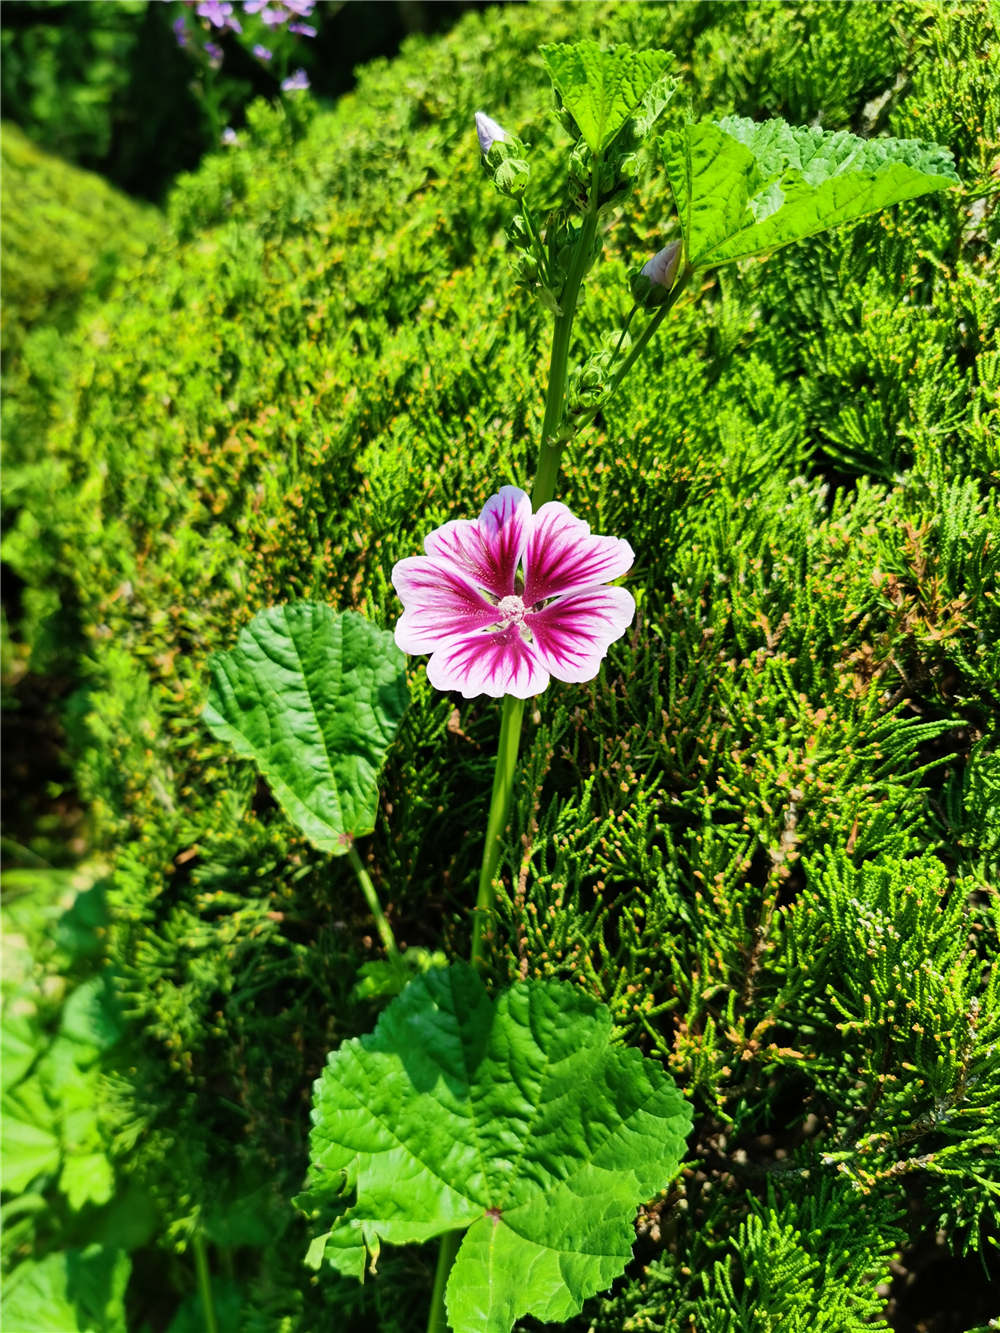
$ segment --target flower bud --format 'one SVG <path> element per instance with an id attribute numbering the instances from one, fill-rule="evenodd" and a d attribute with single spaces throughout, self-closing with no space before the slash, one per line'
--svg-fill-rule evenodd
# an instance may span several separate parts
<path id="1" fill-rule="evenodd" d="M 631 284 L 633 297 L 638 304 L 649 306 L 661 304 L 666 300 L 674 285 L 680 263 L 682 248 L 680 241 L 674 241 L 662 249 L 644 264 L 639 274 L 634 276 Z"/>
<path id="2" fill-rule="evenodd" d="M 510 141 L 510 137 L 506 131 L 495 121 L 483 112 L 475 112 L 475 119 L 476 129 L 481 151 L 484 156 L 488 153 L 495 142 L 505 143 Z"/>

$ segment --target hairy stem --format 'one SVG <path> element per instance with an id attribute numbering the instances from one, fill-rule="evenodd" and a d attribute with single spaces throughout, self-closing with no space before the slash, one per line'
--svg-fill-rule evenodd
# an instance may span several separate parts
<path id="1" fill-rule="evenodd" d="M 375 922 L 380 937 L 391 962 L 398 962 L 401 956 L 392 931 L 383 911 L 373 884 L 362 863 L 352 840 L 348 849 L 348 857 Z"/>

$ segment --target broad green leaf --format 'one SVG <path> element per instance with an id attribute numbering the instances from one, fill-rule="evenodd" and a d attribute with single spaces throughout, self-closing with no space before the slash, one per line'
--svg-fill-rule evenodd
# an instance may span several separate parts
<path id="1" fill-rule="evenodd" d="M 27 1260 L 11 1271 L 3 1290 L 3 1333 L 126 1333 L 124 1297 L 132 1262 L 123 1252 L 92 1245 L 82 1250 L 56 1251 L 39 1261 Z"/>
<path id="2" fill-rule="evenodd" d="M 389 634 L 352 611 L 339 614 L 324 604 L 302 602 L 261 611 L 241 632 L 234 649 L 209 658 L 212 683 L 203 718 L 212 731 L 243 756 L 253 759 L 286 813 L 318 848 L 337 854 L 345 853 L 351 839 L 372 832 L 377 807 L 379 771 L 406 707 L 405 659 Z"/>
<path id="3" fill-rule="evenodd" d="M 781 247 L 911 198 L 959 183 L 949 150 L 916 140 L 860 139 L 845 132 L 790 126 L 780 119 L 759 123 L 735 116 L 720 121 L 691 124 L 662 140 L 663 158 L 683 230 L 688 261 L 694 268 L 708 268 Z"/>
<path id="4" fill-rule="evenodd" d="M 71 1209 L 78 1211 L 88 1203 L 103 1205 L 111 1200 L 114 1190 L 114 1173 L 110 1162 L 103 1152 L 95 1151 L 81 1154 L 72 1153 L 66 1157 L 59 1181 L 60 1188 L 65 1195 Z"/>
<path id="5" fill-rule="evenodd" d="M 39 1053 L 40 1040 L 36 1025 L 25 1015 L 5 1013 L 0 1038 L 0 1084 L 5 1092 L 15 1086 L 26 1074 Z"/>
<path id="6" fill-rule="evenodd" d="M 573 44 L 551 44 L 540 47 L 541 57 L 567 111 L 572 115 L 586 144 L 594 154 L 602 153 L 614 140 L 632 114 L 639 109 L 646 95 L 658 80 L 671 57 L 667 52 L 656 50 L 636 51 L 624 44 L 603 50 L 596 41 L 584 40 Z M 670 92 L 661 86 L 663 104 Z"/>
<path id="7" fill-rule="evenodd" d="M 109 973 L 104 971 L 83 982 L 72 991 L 64 1004 L 60 1026 L 61 1035 L 83 1048 L 95 1048 L 99 1053 L 108 1050 L 120 1040 L 123 1031 L 118 1002 Z M 81 1064 L 90 1063 L 85 1051 L 77 1057 Z"/>
<path id="8" fill-rule="evenodd" d="M 678 1169 L 692 1113 L 661 1066 L 635 1050 L 610 1045 L 611 1021 L 608 1009 L 569 984 L 533 981 L 515 985 L 492 1002 L 475 971 L 465 964 L 426 973 L 387 1007 L 371 1036 L 348 1041 L 332 1056 L 315 1088 L 309 1204 L 336 1211 L 342 1191 L 355 1192 L 356 1199 L 310 1249 L 310 1262 L 328 1261 L 340 1272 L 362 1276 L 367 1254 L 377 1255 L 379 1244 L 421 1241 L 451 1230 L 466 1230 L 447 1288 L 448 1319 L 458 1332 L 507 1333 L 516 1319 L 529 1313 L 543 1319 L 566 1319 L 622 1272 L 631 1254 L 635 1208 L 667 1185 Z"/>
<path id="9" fill-rule="evenodd" d="M 60 1161 L 60 1147 L 55 1114 L 46 1101 L 37 1078 L 33 1076 L 20 1083 L 14 1091 L 2 1099 L 2 1151 L 0 1157 L 4 1191 L 18 1194 L 39 1177 L 52 1174 L 58 1169 Z"/>

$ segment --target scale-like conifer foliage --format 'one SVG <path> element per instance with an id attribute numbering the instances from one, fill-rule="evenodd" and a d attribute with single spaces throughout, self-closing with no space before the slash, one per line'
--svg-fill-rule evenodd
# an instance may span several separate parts
<path id="1" fill-rule="evenodd" d="M 998 37 L 986 4 L 512 5 L 466 16 L 447 38 L 411 41 L 394 62 L 372 64 L 337 108 L 256 106 L 239 145 L 213 155 L 172 191 L 166 233 L 76 325 L 28 333 L 17 407 L 36 433 L 10 458 L 4 560 L 19 580 L 7 621 L 13 659 L 58 709 L 91 854 L 87 880 L 35 867 L 11 883 L 15 931 L 36 943 L 36 959 L 4 973 L 15 1015 L 5 1076 L 17 1123 L 34 1129 L 37 1168 L 5 1233 L 14 1280 L 66 1300 L 66 1272 L 99 1273 L 116 1293 L 131 1256 L 130 1319 L 189 1327 L 193 1241 L 208 1248 L 220 1317 L 256 1333 L 423 1328 L 435 1255 L 382 1248 L 377 1282 L 302 1274 L 309 1227 L 290 1204 L 306 1177 L 309 1095 L 328 1051 L 372 1028 L 376 1009 L 355 982 L 379 951 L 349 868 L 309 846 L 255 775 L 201 724 L 211 653 L 230 651 L 255 610 L 307 597 L 391 627 L 400 613 L 389 573 L 435 525 L 478 511 L 500 484 L 525 482 L 536 451 L 547 322 L 508 274 L 504 206 L 484 184 L 472 116 L 482 107 L 532 147 L 532 171 L 553 182 L 565 169 L 565 132 L 544 102 L 538 47 L 582 38 L 673 52 L 680 85 L 664 115 L 664 133 L 734 114 L 861 136 L 936 141 L 953 151 L 962 186 L 707 276 L 651 347 L 641 372 L 567 451 L 560 497 L 597 532 L 620 534 L 634 548 L 635 625 L 610 648 L 599 681 L 551 690 L 528 720 L 495 931 L 497 980 L 570 983 L 611 1008 L 615 1037 L 666 1068 L 696 1110 L 686 1169 L 671 1192 L 645 1202 L 636 1256 L 612 1294 L 590 1298 L 572 1328 L 851 1330 L 903 1319 L 877 1292 L 895 1259 L 912 1268 L 940 1233 L 962 1276 L 962 1329 L 986 1323 L 983 1271 L 997 1224 L 998 687 L 997 248 Z M 489 702 L 435 694 L 419 668 L 386 767 L 374 834 L 357 845 L 401 944 L 463 952 L 496 740 Z M 648 153 L 584 298 L 571 357 L 585 363 L 632 305 L 627 276 L 679 234 L 661 157 Z M 145 1307 L 150 1266 L 173 1282 L 153 1317 Z"/>

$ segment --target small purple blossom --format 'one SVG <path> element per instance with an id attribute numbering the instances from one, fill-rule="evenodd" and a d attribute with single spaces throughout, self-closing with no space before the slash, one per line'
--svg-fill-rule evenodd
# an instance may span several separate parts
<path id="1" fill-rule="evenodd" d="M 289 23 L 288 28 L 289 32 L 312 38 L 317 35 L 317 30 L 314 26 L 296 21 Z"/>
<path id="2" fill-rule="evenodd" d="M 285 7 L 294 14 L 300 17 L 308 17 L 312 12 L 315 6 L 315 0 L 283 0 Z"/>
<path id="3" fill-rule="evenodd" d="M 240 32 L 242 31 L 240 23 L 233 15 L 233 5 L 227 0 L 201 0 L 197 7 L 196 12 L 198 16 L 208 20 L 212 27 Z"/>
<path id="4" fill-rule="evenodd" d="M 267 4 L 269 0 L 244 0 L 243 7 L 246 14 L 252 15 L 260 12 Z"/>
<path id="5" fill-rule="evenodd" d="M 260 11 L 260 16 L 265 25 L 274 29 L 287 21 L 289 17 L 288 10 L 266 7 Z"/>
<path id="6" fill-rule="evenodd" d="M 626 589 L 605 585 L 629 571 L 635 556 L 627 541 L 594 534 L 561 503 L 550 501 L 533 514 L 529 496 L 518 487 L 505 486 L 486 503 L 478 519 L 447 522 L 424 538 L 425 555 L 403 559 L 393 567 L 391 580 L 405 608 L 395 628 L 395 642 L 408 654 L 430 653 L 427 678 L 437 690 L 459 690 L 465 697 L 513 695 L 525 699 L 544 690 L 551 679 L 579 683 L 595 677 L 611 643 L 622 636 L 635 615 L 635 601 Z"/>
<path id="7" fill-rule="evenodd" d="M 475 113 L 475 120 L 477 135 L 482 153 L 486 155 L 495 142 L 508 142 L 510 137 L 503 127 L 482 111 Z"/>
<path id="8" fill-rule="evenodd" d="M 239 141 L 236 130 L 230 126 L 226 126 L 221 133 L 221 143 L 226 146 L 235 146 Z"/>
<path id="9" fill-rule="evenodd" d="M 177 43 L 180 48 L 186 48 L 190 45 L 190 41 L 184 16 L 180 16 L 173 21 L 172 27 Z"/>
<path id="10" fill-rule="evenodd" d="M 281 90 L 285 92 L 307 90 L 310 86 L 309 78 L 304 69 L 300 68 L 281 82 Z"/>
<path id="11" fill-rule="evenodd" d="M 206 42 L 203 48 L 211 63 L 214 68 L 218 68 L 222 63 L 224 56 L 223 50 L 216 43 L 210 42 Z"/>
<path id="12" fill-rule="evenodd" d="M 253 46 L 252 51 L 254 57 L 263 62 L 269 62 L 272 58 L 272 51 L 258 42 Z"/>

